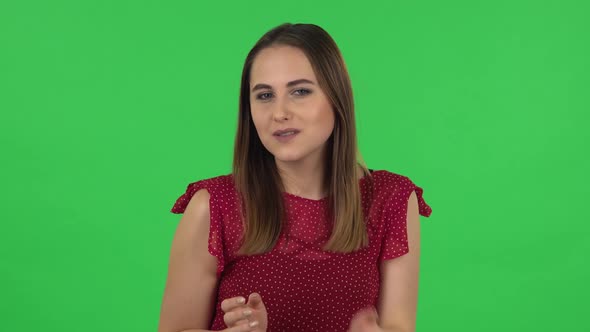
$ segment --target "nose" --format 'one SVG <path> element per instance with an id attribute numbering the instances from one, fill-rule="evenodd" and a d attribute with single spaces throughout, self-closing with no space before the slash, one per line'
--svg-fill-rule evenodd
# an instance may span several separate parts
<path id="1" fill-rule="evenodd" d="M 273 112 L 273 117 L 275 121 L 282 121 L 287 120 L 291 117 L 291 112 L 287 104 L 289 100 L 285 97 L 282 101 L 279 97 Z"/>

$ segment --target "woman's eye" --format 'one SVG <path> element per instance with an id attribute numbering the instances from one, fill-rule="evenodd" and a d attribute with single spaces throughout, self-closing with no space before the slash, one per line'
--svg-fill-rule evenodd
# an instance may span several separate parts
<path id="1" fill-rule="evenodd" d="M 261 93 L 263 94 L 259 94 L 257 97 L 257 99 L 264 100 L 269 99 L 267 98 L 263 98 L 262 96 L 268 95 L 271 93 Z"/>
<path id="2" fill-rule="evenodd" d="M 307 89 L 298 89 L 294 91 L 295 94 L 299 96 L 303 96 L 311 93 L 311 91 Z M 273 93 L 263 93 L 258 95 L 257 94 L 257 99 L 260 100 L 268 100 L 272 94 Z"/>
<path id="3" fill-rule="evenodd" d="M 294 91 L 296 92 L 300 91 L 304 93 L 300 94 L 301 95 L 306 95 L 310 93 L 310 90 L 306 89 L 299 89 Z"/>

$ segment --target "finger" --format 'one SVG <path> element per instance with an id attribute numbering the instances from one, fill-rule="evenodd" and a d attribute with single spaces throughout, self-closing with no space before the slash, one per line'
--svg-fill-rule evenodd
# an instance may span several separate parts
<path id="1" fill-rule="evenodd" d="M 360 321 L 358 319 L 358 315 L 355 315 L 355 316 L 351 321 L 350 323 L 348 332 L 357 332 L 362 331 L 362 325 Z"/>
<path id="2" fill-rule="evenodd" d="M 224 329 L 223 332 L 245 332 L 254 331 L 259 326 L 250 327 L 249 324 L 242 324 L 230 328 Z"/>
<path id="3" fill-rule="evenodd" d="M 258 293 L 251 293 L 249 296 L 248 302 L 248 306 L 250 306 L 255 309 L 259 309 L 264 308 L 264 305 L 262 301 L 261 295 Z"/>
<path id="4" fill-rule="evenodd" d="M 223 319 L 227 327 L 232 327 L 236 325 L 241 321 L 244 320 L 249 321 L 249 319 L 252 315 L 252 309 L 245 307 L 247 308 L 241 309 L 243 308 L 237 308 L 229 312 L 224 314 Z"/>
<path id="5" fill-rule="evenodd" d="M 256 324 L 255 326 L 251 326 L 249 325 L 253 322 L 247 321 L 243 321 L 246 323 L 241 323 L 239 324 L 224 330 L 222 331 L 229 332 L 239 332 L 252 331 L 256 330 L 259 326 L 259 324 L 256 320 Z"/>
<path id="6" fill-rule="evenodd" d="M 241 296 L 237 296 L 239 297 L 234 297 L 223 300 L 221 304 L 221 308 L 224 312 L 228 312 L 232 310 L 241 306 L 245 306 L 245 298 Z"/>
<path id="7" fill-rule="evenodd" d="M 377 310 L 373 307 L 371 307 L 370 314 L 371 320 L 378 323 L 379 317 Z"/>
<path id="8" fill-rule="evenodd" d="M 246 319 L 241 319 L 243 320 L 239 320 L 233 325 L 242 325 L 246 324 L 246 325 L 250 323 L 250 320 Z"/>
<path id="9" fill-rule="evenodd" d="M 350 323 L 350 330 L 354 332 L 359 331 L 361 330 L 363 323 L 364 314 L 362 311 L 358 311 L 353 317 Z"/>
<path id="10" fill-rule="evenodd" d="M 358 311 L 353 317 L 350 324 L 350 331 L 354 332 L 363 330 L 377 323 L 374 317 L 375 310 L 371 308 L 365 308 Z"/>
<path id="11" fill-rule="evenodd" d="M 378 318 L 378 315 L 376 310 L 372 305 L 371 307 L 363 309 L 362 313 L 363 315 L 363 320 L 365 321 L 372 322 L 376 322 Z"/>

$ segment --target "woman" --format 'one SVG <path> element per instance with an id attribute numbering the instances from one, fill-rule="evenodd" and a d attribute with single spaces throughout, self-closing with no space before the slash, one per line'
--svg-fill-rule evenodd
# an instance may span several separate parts
<path id="1" fill-rule="evenodd" d="M 387 331 L 414 331 L 418 288 L 419 242 L 419 215 L 430 216 L 431 209 L 422 198 L 422 190 L 407 177 L 384 170 L 371 171 L 359 161 L 351 84 L 340 50 L 327 32 L 314 24 L 283 24 L 265 33 L 247 56 L 242 74 L 238 125 L 232 173 L 190 183 L 170 211 L 183 214 L 172 244 L 168 277 L 164 294 L 159 328 L 159 332 L 223 330 L 228 331 L 348 331 L 352 332 Z"/>

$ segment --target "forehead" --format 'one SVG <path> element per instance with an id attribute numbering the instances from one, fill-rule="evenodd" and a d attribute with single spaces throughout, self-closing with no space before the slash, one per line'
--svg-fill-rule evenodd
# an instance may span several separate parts
<path id="1" fill-rule="evenodd" d="M 252 65 L 250 82 L 252 86 L 258 83 L 266 83 L 272 85 L 284 85 L 286 82 L 302 78 L 306 78 L 315 81 L 315 76 L 311 64 L 303 51 L 298 48 L 290 46 L 282 46 L 271 46 L 260 51 L 255 58 Z"/>

